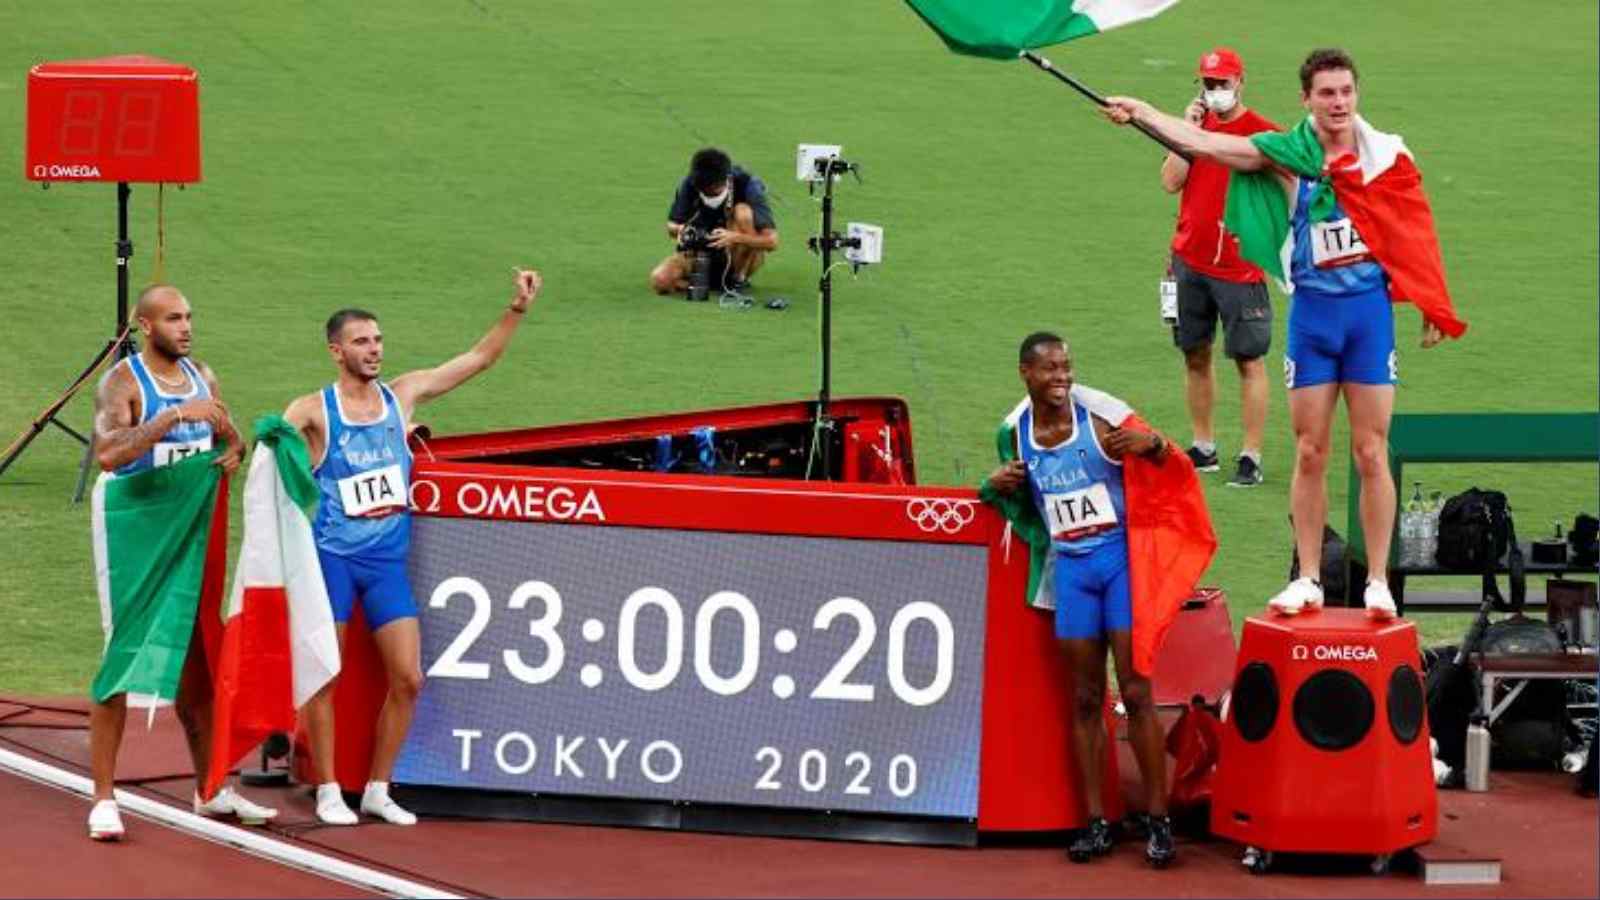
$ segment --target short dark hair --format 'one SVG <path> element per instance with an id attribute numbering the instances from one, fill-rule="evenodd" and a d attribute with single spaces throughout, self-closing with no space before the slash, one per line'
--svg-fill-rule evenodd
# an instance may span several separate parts
<path id="1" fill-rule="evenodd" d="M 1359 83 L 1359 76 L 1355 63 L 1346 51 L 1340 48 L 1318 48 L 1309 53 L 1298 71 L 1303 93 L 1308 95 L 1315 74 L 1322 71 L 1349 70 L 1353 80 Z"/>
<path id="2" fill-rule="evenodd" d="M 335 343 L 339 340 L 343 328 L 348 322 L 356 320 L 378 322 L 377 316 L 369 311 L 357 308 L 345 308 L 334 313 L 327 321 L 325 328 L 327 343 Z"/>
<path id="3" fill-rule="evenodd" d="M 707 147 L 696 152 L 691 160 L 690 177 L 691 183 L 697 188 L 715 187 L 728 179 L 732 171 L 732 162 L 729 156 L 721 150 L 713 147 Z"/>
<path id="4" fill-rule="evenodd" d="M 1028 335 L 1022 342 L 1019 349 L 1019 364 L 1026 365 L 1032 363 L 1039 353 L 1039 348 L 1044 345 L 1055 344 L 1062 345 L 1065 349 L 1066 343 L 1059 335 L 1046 331 L 1039 331 Z"/>

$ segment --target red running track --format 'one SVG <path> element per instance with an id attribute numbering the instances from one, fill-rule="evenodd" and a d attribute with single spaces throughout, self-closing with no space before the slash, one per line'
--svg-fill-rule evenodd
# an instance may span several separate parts
<path id="1" fill-rule="evenodd" d="M 1059 847 L 1013 846 L 949 849 L 544 824 L 434 820 L 409 829 L 376 824 L 340 829 L 316 825 L 308 788 L 246 789 L 251 796 L 283 810 L 271 831 L 277 838 L 454 892 L 483 896 L 656 897 L 732 896 L 1009 897 L 1111 896 L 1230 897 L 1595 897 L 1600 894 L 1600 818 L 1595 801 L 1574 795 L 1569 775 L 1495 772 L 1489 793 L 1442 792 L 1440 843 L 1467 850 L 1489 850 L 1502 858 L 1503 880 L 1496 886 L 1428 887 L 1416 875 L 1399 871 L 1381 878 L 1368 874 L 1364 860 L 1288 859 L 1267 876 L 1249 876 L 1238 864 L 1238 848 L 1220 841 L 1180 841 L 1180 863 L 1161 873 L 1144 866 L 1141 847 L 1126 842 L 1108 859 L 1080 867 L 1067 862 Z M 129 817 L 129 837 L 122 845 L 97 845 L 85 837 L 86 799 L 10 775 L 0 775 L 0 896 L 357 896 L 360 890 Z M 82 700 L 0 702 L 0 746 L 86 775 L 87 743 Z M 149 733 L 130 717 L 118 785 L 186 806 L 192 782 L 176 721 L 165 711 Z M 37 710 L 39 702 L 60 707 L 60 712 Z"/>

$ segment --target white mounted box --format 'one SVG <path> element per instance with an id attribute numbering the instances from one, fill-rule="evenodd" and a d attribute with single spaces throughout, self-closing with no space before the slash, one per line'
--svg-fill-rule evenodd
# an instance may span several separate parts
<path id="1" fill-rule="evenodd" d="M 883 241 L 883 230 L 881 226 L 852 222 L 847 225 L 847 238 L 859 240 L 859 246 L 845 247 L 845 256 L 848 261 L 856 265 L 877 264 L 882 263 Z"/>
<path id="2" fill-rule="evenodd" d="M 796 176 L 800 182 L 820 182 L 824 180 L 818 166 L 818 161 L 842 157 L 842 145 L 800 144 L 797 149 Z"/>

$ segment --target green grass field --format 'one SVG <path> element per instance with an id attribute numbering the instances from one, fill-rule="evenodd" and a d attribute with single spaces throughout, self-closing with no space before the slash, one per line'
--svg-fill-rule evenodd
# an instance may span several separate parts
<path id="1" fill-rule="evenodd" d="M 197 356 L 212 365 L 241 424 L 328 380 L 319 328 L 332 308 L 360 304 L 383 315 L 392 374 L 461 351 L 499 314 L 515 263 L 542 267 L 547 290 L 500 366 L 422 415 L 438 434 L 808 397 L 817 389 L 817 266 L 803 242 L 817 228 L 817 205 L 790 176 L 797 142 L 842 143 L 866 179 L 839 188 L 839 217 L 886 227 L 886 263 L 835 289 L 835 383 L 838 394 L 898 394 L 911 403 L 922 482 L 973 484 L 991 467 L 993 425 L 1019 394 L 1014 347 L 1024 332 L 1048 326 L 1071 338 L 1080 380 L 1124 396 L 1172 436 L 1187 438 L 1180 360 L 1157 316 L 1155 296 L 1176 205 L 1158 186 L 1159 147 L 1099 120 L 1088 103 L 1028 66 L 955 57 L 899 1 L 726 4 L 689 0 L 435 0 L 230 3 L 56 0 L 0 10 L 0 205 L 0 301 L 7 351 L 0 366 L 0 440 L 10 441 L 106 340 L 113 316 L 114 187 L 107 185 L 38 186 L 22 180 L 26 70 L 37 62 L 142 52 L 189 64 L 201 71 L 205 181 L 166 195 L 167 273 L 195 303 Z M 1249 67 L 1246 102 L 1283 123 L 1298 116 L 1296 65 L 1311 46 L 1343 44 L 1362 66 L 1363 112 L 1378 128 L 1402 132 L 1424 171 L 1458 308 L 1473 325 L 1464 341 L 1422 353 L 1415 310 L 1399 307 L 1400 411 L 1594 410 L 1597 396 L 1597 12 L 1593 2 L 1551 0 L 1509 20 L 1498 3 L 1371 0 L 1305 7 L 1266 0 L 1185 2 L 1156 21 L 1050 50 L 1056 62 L 1104 92 L 1136 94 L 1174 111 L 1191 96 L 1193 60 L 1219 41 L 1239 48 Z M 85 507 L 69 504 L 81 451 L 52 429 L 0 481 L 0 691 L 68 693 L 87 685 L 101 647 Z M 789 311 L 731 311 L 650 296 L 645 274 L 668 249 L 660 225 L 690 153 L 716 143 L 769 182 L 784 245 L 756 280 L 760 296 L 790 296 Z M 1279 586 L 1290 554 L 1286 515 L 1290 444 L 1285 395 L 1275 376 L 1264 487 L 1244 492 L 1207 484 L 1221 548 L 1207 580 L 1228 590 L 1236 623 Z M 1511 495 L 1525 539 L 1598 504 L 1595 465 L 1416 469 L 1428 489 L 1497 484 Z M 152 277 L 156 190 L 134 192 L 135 286 Z M 1224 454 L 1238 451 L 1236 378 L 1219 369 L 1219 435 Z M 1342 456 L 1330 481 L 1332 523 L 1343 532 L 1346 488 Z M 1459 616 L 1423 619 L 1428 641 L 1459 635 Z M 1280 370 L 1286 308 L 1279 302 L 1269 373 Z M 87 394 L 66 410 L 70 422 L 88 424 Z"/>

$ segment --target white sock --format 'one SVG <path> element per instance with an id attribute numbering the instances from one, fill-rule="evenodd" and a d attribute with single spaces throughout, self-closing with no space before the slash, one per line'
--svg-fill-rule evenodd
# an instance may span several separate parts
<path id="1" fill-rule="evenodd" d="M 374 796 L 387 797 L 389 792 L 389 783 L 381 781 L 369 781 L 366 786 L 364 792 L 365 796 Z"/>
<path id="2" fill-rule="evenodd" d="M 1246 457 L 1250 458 L 1258 467 L 1261 465 L 1261 452 L 1258 450 L 1246 450 L 1240 453 L 1241 458 Z"/>
<path id="3" fill-rule="evenodd" d="M 317 790 L 317 797 L 319 802 L 328 797 L 338 797 L 342 799 L 342 792 L 338 782 L 327 782 L 318 785 Z"/>
<path id="4" fill-rule="evenodd" d="M 1216 445 L 1215 441 L 1202 441 L 1197 439 L 1192 442 L 1192 446 L 1202 453 L 1207 455 L 1215 453 Z"/>

